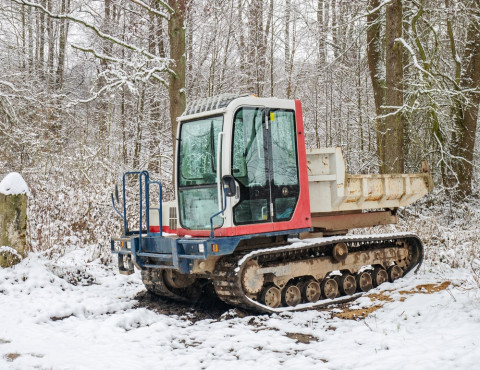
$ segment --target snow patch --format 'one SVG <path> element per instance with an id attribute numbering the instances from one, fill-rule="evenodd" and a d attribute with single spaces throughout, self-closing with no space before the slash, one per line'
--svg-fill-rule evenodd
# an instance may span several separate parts
<path id="1" fill-rule="evenodd" d="M 24 258 L 15 250 L 15 249 L 8 246 L 0 246 L 0 253 L 5 252 L 9 254 L 11 254 L 17 257 L 21 260 Z"/>
<path id="2" fill-rule="evenodd" d="M 20 174 L 16 172 L 12 172 L 7 175 L 0 183 L 0 193 L 7 195 L 12 195 L 25 194 L 29 197 L 31 194 L 27 185 L 23 178 Z"/>

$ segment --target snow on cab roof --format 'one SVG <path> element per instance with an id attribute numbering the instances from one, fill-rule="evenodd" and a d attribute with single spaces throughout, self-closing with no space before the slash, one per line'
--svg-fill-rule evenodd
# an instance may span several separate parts
<path id="1" fill-rule="evenodd" d="M 30 196 L 30 192 L 28 186 L 21 175 L 16 172 L 12 172 L 5 176 L 5 177 L 0 183 L 0 193 L 7 195 L 28 194 L 26 195 Z"/>
<path id="2" fill-rule="evenodd" d="M 226 93 L 215 96 L 196 100 L 191 102 L 187 104 L 185 111 L 182 115 L 183 116 L 200 113 L 212 110 L 214 110 L 226 107 L 232 101 L 240 97 L 250 96 L 247 94 L 239 94 Z"/>

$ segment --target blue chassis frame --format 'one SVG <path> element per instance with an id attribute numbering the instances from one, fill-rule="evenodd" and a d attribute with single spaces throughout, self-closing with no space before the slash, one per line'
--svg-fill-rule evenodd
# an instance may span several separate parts
<path id="1" fill-rule="evenodd" d="M 158 181 L 150 181 L 148 171 L 134 171 L 124 173 L 122 180 L 123 214 L 117 209 L 112 193 L 111 198 L 113 207 L 116 212 L 123 220 L 124 233 L 121 238 L 111 238 L 111 250 L 113 254 L 117 254 L 120 272 L 129 273 L 133 272 L 133 265 L 127 262 L 131 261 L 140 269 L 152 268 L 171 269 L 179 270 L 183 273 L 191 273 L 195 260 L 206 260 L 210 257 L 232 254 L 241 241 L 261 237 L 265 237 L 296 234 L 310 231 L 309 228 L 227 237 L 214 237 L 213 218 L 224 211 L 226 207 L 226 195 L 224 195 L 225 202 L 223 210 L 213 215 L 210 219 L 211 226 L 209 238 L 183 238 L 173 235 L 163 236 L 162 229 L 162 184 Z M 137 175 L 139 179 L 140 208 L 139 215 L 139 231 L 129 231 L 126 215 L 126 189 L 125 178 L 131 175 Z M 155 184 L 159 186 L 159 232 L 150 232 L 150 221 L 149 217 L 150 203 L 150 184 Z M 146 232 L 142 231 L 143 196 L 145 190 L 146 224 Z M 115 243 L 121 244 L 118 248 Z M 125 268 L 125 262 L 129 264 Z"/>
<path id="2" fill-rule="evenodd" d="M 261 237 L 297 234 L 311 230 L 310 229 L 301 229 L 246 235 L 227 237 L 201 238 L 184 238 L 168 236 L 153 235 L 140 237 L 134 236 L 127 238 L 111 239 L 111 245 L 112 253 L 118 254 L 119 264 L 121 267 L 125 258 L 131 258 L 132 262 L 140 269 L 152 268 L 171 269 L 178 270 L 183 273 L 191 273 L 193 266 L 194 260 L 206 260 L 210 257 L 232 254 L 241 241 Z M 123 247 L 119 249 L 115 249 L 115 242 L 123 241 Z M 211 246 L 218 245 L 218 253 L 216 248 Z"/>

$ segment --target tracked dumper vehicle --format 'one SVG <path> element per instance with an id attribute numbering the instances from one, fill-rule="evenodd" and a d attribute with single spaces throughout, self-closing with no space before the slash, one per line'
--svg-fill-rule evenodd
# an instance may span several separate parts
<path id="1" fill-rule="evenodd" d="M 423 244 L 416 235 L 408 233 L 381 235 L 346 235 L 349 229 L 397 223 L 397 208 L 412 204 L 433 188 L 432 178 L 425 163 L 419 174 L 347 175 L 341 149 L 306 149 L 301 103 L 297 100 L 224 95 L 192 103 L 179 119 L 176 155 L 176 201 L 150 206 L 150 187 L 158 187 L 161 200 L 162 184 L 151 180 L 147 171 L 125 173 L 123 177 L 123 212 L 116 206 L 112 195 L 115 210 L 123 219 L 123 236 L 111 238 L 112 253 L 117 253 L 120 273 L 132 274 L 135 266 L 141 270 L 143 282 L 148 290 L 160 296 L 176 300 L 189 301 L 197 299 L 206 285 L 211 284 L 220 299 L 231 305 L 262 312 L 315 308 L 351 299 L 387 281 L 394 281 L 421 264 L 423 257 Z M 139 230 L 130 230 L 127 223 L 126 177 L 138 176 L 139 196 Z"/>

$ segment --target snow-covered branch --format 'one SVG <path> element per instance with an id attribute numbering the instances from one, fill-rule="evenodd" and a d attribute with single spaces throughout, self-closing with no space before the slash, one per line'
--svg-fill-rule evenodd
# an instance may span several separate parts
<path id="1" fill-rule="evenodd" d="M 174 11 L 168 4 L 163 1 L 159 0 L 155 1 L 167 10 L 169 14 L 168 14 L 161 12 L 154 8 L 150 6 L 144 2 L 140 0 L 129 0 L 132 2 L 140 6 L 145 9 L 149 12 L 164 18 L 167 19 L 169 18 L 169 15 L 174 13 Z"/>
<path id="2" fill-rule="evenodd" d="M 106 55 L 97 51 L 93 48 L 86 48 L 76 45 L 72 45 L 72 48 L 94 55 L 96 58 L 104 60 L 121 65 L 127 66 L 135 70 L 135 76 L 139 76 L 140 74 L 146 77 L 146 79 L 153 78 L 164 86 L 168 88 L 168 84 L 163 77 L 162 77 L 157 73 L 162 73 L 166 71 L 171 72 L 171 70 L 167 67 L 166 63 L 158 67 L 152 67 L 150 68 L 146 66 L 146 63 L 137 64 L 131 61 L 133 59 L 121 59 Z M 162 59 L 162 63 L 168 60 L 166 59 Z"/>
<path id="3" fill-rule="evenodd" d="M 140 48 L 132 44 L 126 42 L 110 34 L 106 33 L 102 31 L 96 26 L 85 20 L 72 16 L 68 14 L 57 14 L 50 11 L 41 4 L 29 1 L 21 0 L 10 0 L 17 4 L 31 7 L 40 10 L 48 16 L 52 18 L 61 20 L 63 19 L 71 21 L 78 24 L 91 30 L 99 37 L 105 40 L 107 40 L 126 49 L 136 52 L 150 59 L 163 59 L 149 52 L 143 48 Z"/>

